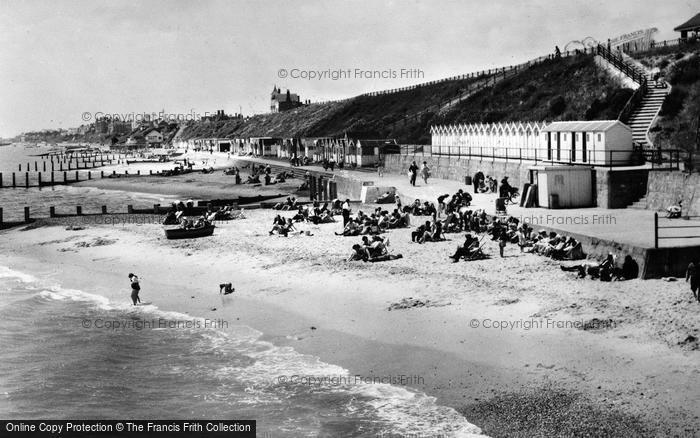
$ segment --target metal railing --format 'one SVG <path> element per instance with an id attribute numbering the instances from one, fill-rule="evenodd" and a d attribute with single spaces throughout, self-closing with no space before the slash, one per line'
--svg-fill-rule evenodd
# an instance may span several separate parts
<path id="1" fill-rule="evenodd" d="M 401 154 L 432 157 L 445 157 L 461 159 L 496 160 L 508 162 L 528 162 L 550 164 L 581 165 L 604 167 L 638 166 L 648 162 L 653 170 L 675 170 L 680 168 L 682 150 L 647 151 L 638 146 L 631 150 L 613 150 L 603 151 L 587 150 L 584 154 L 582 149 L 573 150 L 566 148 L 516 148 L 500 147 L 466 146 L 414 145 L 401 145 Z"/>
<path id="2" fill-rule="evenodd" d="M 620 55 L 616 54 L 599 44 L 596 48 L 596 54 L 602 57 L 620 71 L 637 83 L 642 87 L 646 87 L 647 83 L 647 78 L 645 73 L 641 71 L 635 66 L 627 61 Z"/>
<path id="3" fill-rule="evenodd" d="M 679 225 L 659 225 L 659 217 L 658 212 L 654 212 L 654 248 L 659 249 L 659 240 L 675 240 L 700 239 L 700 222 L 696 222 L 695 224 Z M 664 230 L 693 230 L 691 231 L 682 231 L 683 235 L 668 235 L 670 234 L 660 235 L 660 232 L 665 233 Z M 682 216 L 677 220 L 686 220 L 688 221 L 700 219 L 700 216 L 695 216 L 685 215 L 687 216 Z"/>

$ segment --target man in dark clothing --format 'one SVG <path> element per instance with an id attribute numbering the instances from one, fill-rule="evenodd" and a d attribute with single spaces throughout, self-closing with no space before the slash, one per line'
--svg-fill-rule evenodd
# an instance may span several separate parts
<path id="1" fill-rule="evenodd" d="M 479 171 L 477 171 L 474 176 L 473 179 L 474 193 L 478 193 L 478 189 L 482 181 L 484 181 L 484 176 L 483 172 Z"/>
<path id="2" fill-rule="evenodd" d="M 418 167 L 415 161 L 413 161 L 409 168 L 410 176 L 410 185 L 415 186 L 417 176 L 419 168 Z"/>
<path id="3" fill-rule="evenodd" d="M 506 176 L 501 180 L 501 184 L 499 190 L 499 196 L 502 198 L 510 198 L 511 193 L 512 189 L 508 181 L 508 177 Z"/>
<path id="4" fill-rule="evenodd" d="M 350 201 L 351 200 L 347 199 L 346 200 L 342 205 L 343 226 L 345 227 L 349 221 L 350 219 L 351 208 L 350 207 Z"/>
<path id="5" fill-rule="evenodd" d="M 455 263 L 459 261 L 461 257 L 469 257 L 471 254 L 471 247 L 477 242 L 476 238 L 472 237 L 470 233 L 467 233 L 465 237 L 465 242 L 463 246 L 459 246 L 456 251 L 454 255 L 449 256 Z"/>
<path id="6" fill-rule="evenodd" d="M 430 229 L 430 223 L 428 220 L 426 223 L 422 224 L 415 229 L 411 234 L 412 242 L 416 242 L 420 243 L 420 241 L 424 235 L 426 231 Z"/>
<path id="7" fill-rule="evenodd" d="M 694 297 L 700 303 L 700 266 L 697 259 L 688 265 L 686 273 L 686 282 L 690 282 L 690 287 Z"/>

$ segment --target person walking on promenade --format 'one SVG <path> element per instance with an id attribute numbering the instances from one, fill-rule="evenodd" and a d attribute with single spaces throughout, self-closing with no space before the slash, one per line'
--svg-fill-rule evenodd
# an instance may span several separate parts
<path id="1" fill-rule="evenodd" d="M 426 161 L 424 161 L 421 168 L 421 175 L 424 182 L 427 185 L 428 178 L 430 177 L 430 169 L 428 166 Z"/>
<path id="2" fill-rule="evenodd" d="M 686 282 L 690 282 L 690 287 L 694 297 L 700 303 L 700 265 L 697 259 L 694 259 L 688 266 L 686 273 Z"/>
<path id="3" fill-rule="evenodd" d="M 415 186 L 418 170 L 419 169 L 415 161 L 413 161 L 409 168 L 410 180 L 410 185 Z"/>
<path id="4" fill-rule="evenodd" d="M 132 291 L 131 292 L 131 298 L 133 302 L 133 305 L 136 305 L 141 302 L 139 297 L 140 287 L 139 280 L 137 276 L 132 273 L 130 273 L 128 277 L 129 277 L 130 282 Z"/>

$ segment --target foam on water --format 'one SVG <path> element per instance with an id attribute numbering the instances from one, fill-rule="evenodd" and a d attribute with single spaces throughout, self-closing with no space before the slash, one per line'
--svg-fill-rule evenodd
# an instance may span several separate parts
<path id="1" fill-rule="evenodd" d="M 161 365 L 157 376 L 191 383 L 197 391 L 200 387 L 195 382 L 210 382 L 204 393 L 194 395 L 195 399 L 230 407 L 229 412 L 237 412 L 245 408 L 252 415 L 267 412 L 284 412 L 289 418 L 285 431 L 296 436 L 314 436 L 322 426 L 318 417 L 308 418 L 308 412 L 322 411 L 318 415 L 369 424 L 372 434 L 467 437 L 480 435 L 481 431 L 453 409 L 438 405 L 435 398 L 405 387 L 379 383 L 355 383 L 307 385 L 280 381 L 280 376 L 329 377 L 347 377 L 349 382 L 353 381 L 349 371 L 339 366 L 323 362 L 317 357 L 302 354 L 290 347 L 277 346 L 261 339 L 262 333 L 249 327 L 240 325 L 224 332 L 213 328 L 178 329 L 176 333 L 166 332 L 165 337 L 179 336 L 191 347 L 187 353 L 203 361 L 155 361 Z M 32 296 L 51 305 L 52 301 L 63 303 L 81 303 L 98 310 L 99 314 L 140 319 L 160 318 L 175 321 L 204 321 L 204 319 L 178 312 L 164 311 L 153 305 L 135 306 L 124 303 L 113 303 L 105 297 L 79 290 L 62 288 L 56 285 L 42 285 Z M 42 283 L 35 277 L 0 266 L 0 278 L 15 278 L 25 283 Z M 179 354 L 165 345 L 168 357 Z M 130 351 L 120 351 L 128 355 Z"/>
<path id="2" fill-rule="evenodd" d="M 21 272 L 14 270 L 4 266 L 0 266 L 0 279 L 4 279 L 6 278 L 18 280 L 24 283 L 31 283 L 39 281 L 37 278 L 31 275 Z"/>

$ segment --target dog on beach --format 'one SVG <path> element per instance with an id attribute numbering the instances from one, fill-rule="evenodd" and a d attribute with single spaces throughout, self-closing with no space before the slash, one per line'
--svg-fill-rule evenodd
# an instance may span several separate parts
<path id="1" fill-rule="evenodd" d="M 223 283 L 219 285 L 220 289 L 220 294 L 227 295 L 233 293 L 236 289 L 232 287 L 232 283 Z"/>

